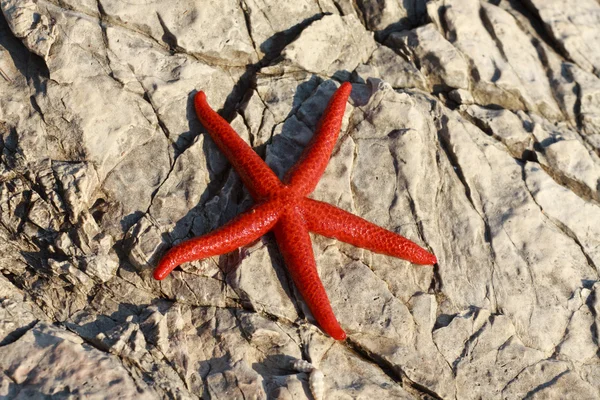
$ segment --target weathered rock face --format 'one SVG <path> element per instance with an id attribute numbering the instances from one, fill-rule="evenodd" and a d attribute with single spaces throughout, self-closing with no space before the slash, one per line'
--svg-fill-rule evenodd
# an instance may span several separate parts
<path id="1" fill-rule="evenodd" d="M 0 0 L 0 397 L 175 398 L 233 399 L 440 398 L 448 399 L 599 398 L 600 235 L 600 4 L 596 1 L 531 0 L 522 2 L 462 0 L 417 1 L 219 2 L 116 0 L 50 2 Z M 337 149 L 312 197 L 335 205 L 403 235 L 433 251 L 440 263 L 423 267 L 314 235 L 313 246 L 320 274 L 337 317 L 350 338 L 337 343 L 319 330 L 289 277 L 272 235 L 232 254 L 185 264 L 160 283 L 150 277 L 156 262 L 170 245 L 217 228 L 253 204 L 239 179 L 195 118 L 191 100 L 196 90 L 206 91 L 209 101 L 282 177 L 310 139 L 331 93 L 346 79 L 354 83 Z"/>

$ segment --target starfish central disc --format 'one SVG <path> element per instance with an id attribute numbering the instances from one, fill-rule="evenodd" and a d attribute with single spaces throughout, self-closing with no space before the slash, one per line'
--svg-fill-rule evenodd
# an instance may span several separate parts
<path id="1" fill-rule="evenodd" d="M 292 279 L 321 329 L 335 339 L 344 340 L 347 336 L 335 317 L 325 290 L 318 275 L 309 232 L 337 239 L 375 252 L 405 259 L 416 264 L 428 265 L 437 263 L 435 256 L 407 239 L 336 207 L 306 197 L 314 190 L 327 165 L 339 134 L 347 102 L 352 89 L 351 84 L 346 82 L 332 96 L 314 135 L 297 162 L 288 172 L 282 182 L 258 155 L 239 136 L 223 118 L 209 107 L 204 92 L 197 92 L 194 102 L 197 115 L 218 147 L 226 156 L 240 176 L 256 203 L 253 207 L 217 230 L 184 242 L 170 249 L 161 260 L 154 272 L 154 279 L 163 280 L 174 268 L 183 263 L 226 253 L 253 242 L 272 229 Z"/>

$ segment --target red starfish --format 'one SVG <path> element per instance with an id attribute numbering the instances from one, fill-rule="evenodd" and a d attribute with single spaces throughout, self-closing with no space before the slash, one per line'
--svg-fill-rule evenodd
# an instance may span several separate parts
<path id="1" fill-rule="evenodd" d="M 344 83 L 334 94 L 325 111 L 315 134 L 298 161 L 286 175 L 282 182 L 258 155 L 239 136 L 223 118 L 209 107 L 204 92 L 198 92 L 194 100 L 197 116 L 219 148 L 226 156 L 241 177 L 256 203 L 253 207 L 216 231 L 186 241 L 172 248 L 162 259 L 154 272 L 154 279 L 163 280 L 174 268 L 183 263 L 229 252 L 254 241 L 272 229 L 280 250 L 295 284 L 320 327 L 332 337 L 343 341 L 347 336 L 336 319 L 317 271 L 309 231 L 337 239 L 368 250 L 405 259 L 417 264 L 427 265 L 437 263 L 435 256 L 402 236 L 384 229 L 334 206 L 307 197 L 315 188 L 327 165 L 339 133 L 347 101 L 352 90 L 351 83 Z"/>

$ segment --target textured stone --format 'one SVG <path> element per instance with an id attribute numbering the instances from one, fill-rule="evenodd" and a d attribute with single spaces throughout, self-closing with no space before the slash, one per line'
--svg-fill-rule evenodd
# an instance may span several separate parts
<path id="1" fill-rule="evenodd" d="M 3 395 L 24 397 L 55 396 L 79 396 L 92 399 L 100 399 L 108 397 L 155 397 L 155 393 L 147 386 L 132 379 L 116 357 L 104 353 L 87 345 L 77 335 L 40 322 L 14 343 L 0 347 L 0 367 L 3 371 L 3 391 L 9 389 Z"/>
<path id="2" fill-rule="evenodd" d="M 218 63 L 230 65 L 243 65 L 257 61 L 257 55 L 247 29 L 244 12 L 234 0 L 220 2 L 211 6 L 205 6 L 192 1 L 181 1 L 173 4 L 169 7 L 164 7 L 163 1 L 130 1 L 108 0 L 102 2 L 99 11 L 110 21 L 114 20 L 116 26 L 135 32 L 139 32 L 155 41 L 184 52 Z M 140 6 L 145 11 L 140 13 Z"/>
<path id="3" fill-rule="evenodd" d="M 245 10 L 248 20 L 248 26 L 250 35 L 254 43 L 258 45 L 257 51 L 261 54 L 268 54 L 279 50 L 284 46 L 307 25 L 322 17 L 324 13 L 336 13 L 336 9 L 334 3 L 330 1 L 314 2 L 272 2 L 261 0 L 253 0 L 245 2 Z"/>
<path id="4" fill-rule="evenodd" d="M 588 136 L 591 143 L 596 149 L 600 149 L 600 79 L 599 77 L 574 66 L 570 66 L 569 71 L 573 79 L 577 84 L 577 91 L 579 103 L 579 123 L 582 125 L 583 131 Z"/>
<path id="5" fill-rule="evenodd" d="M 564 52 L 564 55 L 576 63 L 585 70 L 600 76 L 600 49 L 594 44 L 600 42 L 600 6 L 596 0 L 583 0 L 572 4 L 558 0 L 528 0 L 527 4 L 539 15 L 547 30 L 559 44 L 558 50 Z"/>
<path id="6" fill-rule="evenodd" d="M 44 2 L 1 0 L 0 33 L 0 397 L 252 398 L 305 399 L 323 392 L 322 399 L 379 398 L 509 399 L 516 398 L 599 398 L 600 360 L 598 356 L 600 235 L 599 82 L 595 60 L 595 2 L 485 2 L 462 0 L 404 2 L 329 0 L 288 4 L 265 1 L 207 3 L 122 0 Z M 312 197 L 335 205 L 407 237 L 435 253 L 437 266 L 418 266 L 313 234 L 313 247 L 320 276 L 348 341 L 337 343 L 320 331 L 290 278 L 271 234 L 232 253 L 184 264 L 163 281 L 152 280 L 152 269 L 169 246 L 219 228 L 253 204 L 247 190 L 195 117 L 191 99 L 198 90 L 205 90 L 209 102 L 282 178 L 312 137 L 329 98 L 343 80 L 352 80 L 353 89 L 332 158 Z"/>
<path id="7" fill-rule="evenodd" d="M 440 84 L 442 89 L 453 88 L 469 89 L 469 67 L 466 61 L 459 51 L 447 41 L 437 29 L 434 24 L 431 23 L 406 32 L 392 33 L 386 41 L 387 45 L 393 48 L 400 49 L 407 51 L 417 60 L 423 73 L 427 76 L 434 87 Z"/>
<path id="8" fill-rule="evenodd" d="M 354 15 L 342 17 L 335 15 L 329 15 L 315 22 L 302 32 L 298 38 L 284 49 L 282 55 L 284 59 L 283 65 L 290 65 L 289 70 L 298 69 L 314 73 L 319 73 L 329 75 L 345 71 L 351 71 L 361 63 L 366 62 L 376 48 L 376 44 L 371 33 L 367 32 Z"/>
<path id="9" fill-rule="evenodd" d="M 481 8 L 478 0 L 444 2 L 444 20 L 448 30 L 447 35 L 451 38 L 450 42 L 466 56 L 470 63 L 474 98 L 481 105 L 496 104 L 512 110 L 529 110 L 538 111 L 550 119 L 560 118 L 560 111 L 552 96 L 547 77 L 535 49 L 523 32 L 519 30 L 515 20 L 512 16 L 500 8 L 489 4 L 484 4 Z"/>
<path id="10" fill-rule="evenodd" d="M 587 146 L 583 138 L 579 134 L 563 124 L 552 124 L 533 115 L 533 124 L 532 133 L 539 145 L 537 146 L 540 162 L 554 178 L 584 197 L 600 200 L 598 189 L 600 184 L 600 159 L 596 153 Z"/>
<path id="11" fill-rule="evenodd" d="M 424 15 L 426 9 L 424 1 L 408 2 L 399 2 L 387 0 L 377 1 L 372 1 L 358 0 L 357 5 L 362 13 L 368 29 L 375 31 L 382 31 L 383 34 L 390 32 L 405 29 L 419 22 Z"/>
<path id="12" fill-rule="evenodd" d="M 528 152 L 534 151 L 533 145 L 535 141 L 534 136 L 526 128 L 529 124 L 528 118 L 521 119 L 517 114 L 505 109 L 491 109 L 475 105 L 465 107 L 465 112 L 477 122 L 485 131 L 489 133 L 495 138 L 505 144 L 512 156 L 516 158 L 525 158 Z"/>
<path id="13" fill-rule="evenodd" d="M 451 122 L 441 127 L 442 136 L 460 164 L 464 181 L 478 196 L 471 196 L 473 204 L 486 222 L 492 253 L 495 302 L 514 322 L 517 333 L 525 345 L 545 352 L 550 351 L 557 345 L 569 319 L 570 312 L 567 305 L 573 293 L 586 281 L 596 279 L 597 271 L 588 264 L 579 246 L 569 237 L 553 229 L 553 225 L 535 204 L 522 178 L 522 166 L 508 155 L 500 146 L 481 134 L 471 125 Z M 527 241 L 528 236 L 536 236 L 535 244 Z M 494 168 L 504 168 L 503 174 L 494 173 Z M 560 281 L 561 285 L 554 285 L 554 281 Z M 530 298 L 537 299 L 532 305 Z"/>
<path id="14" fill-rule="evenodd" d="M 544 211 L 547 216 L 562 230 L 579 244 L 587 257 L 600 272 L 600 232 L 598 232 L 600 220 L 600 209 L 594 202 L 586 201 L 554 180 L 537 165 L 528 163 L 525 168 L 527 186 L 535 200 Z M 563 204 L 570 204 L 566 209 Z"/>
<path id="15" fill-rule="evenodd" d="M 367 76 L 373 79 L 378 78 L 385 81 L 395 88 L 417 88 L 425 90 L 427 86 L 426 80 L 420 72 L 414 65 L 406 61 L 392 50 L 384 46 L 378 46 L 367 63 L 357 67 L 355 72 L 361 76 Z"/>
<path id="16" fill-rule="evenodd" d="M 39 321 L 47 321 L 47 316 L 35 304 L 30 301 L 24 293 L 16 288 L 5 277 L 0 277 L 0 346 L 8 344 L 18 340 L 20 336 Z"/>

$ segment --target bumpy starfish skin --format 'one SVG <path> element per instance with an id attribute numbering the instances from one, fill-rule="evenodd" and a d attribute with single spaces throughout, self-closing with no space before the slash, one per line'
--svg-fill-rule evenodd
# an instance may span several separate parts
<path id="1" fill-rule="evenodd" d="M 256 203 L 253 207 L 216 231 L 184 242 L 174 247 L 165 254 L 154 272 L 155 279 L 162 280 L 175 268 L 183 263 L 229 252 L 254 241 L 272 229 L 285 262 L 296 286 L 322 330 L 337 340 L 345 339 L 346 335 L 335 317 L 325 290 L 318 275 L 309 232 L 333 238 L 376 252 L 405 259 L 417 264 L 428 265 L 437 263 L 435 256 L 402 236 L 377 226 L 361 218 L 328 204 L 307 198 L 315 188 L 326 167 L 338 137 L 347 101 L 352 89 L 350 83 L 343 83 L 331 98 L 315 134 L 298 161 L 281 182 L 269 167 L 207 103 L 205 94 L 199 91 L 195 97 L 196 114 L 219 148 L 226 156 L 241 177 Z"/>

